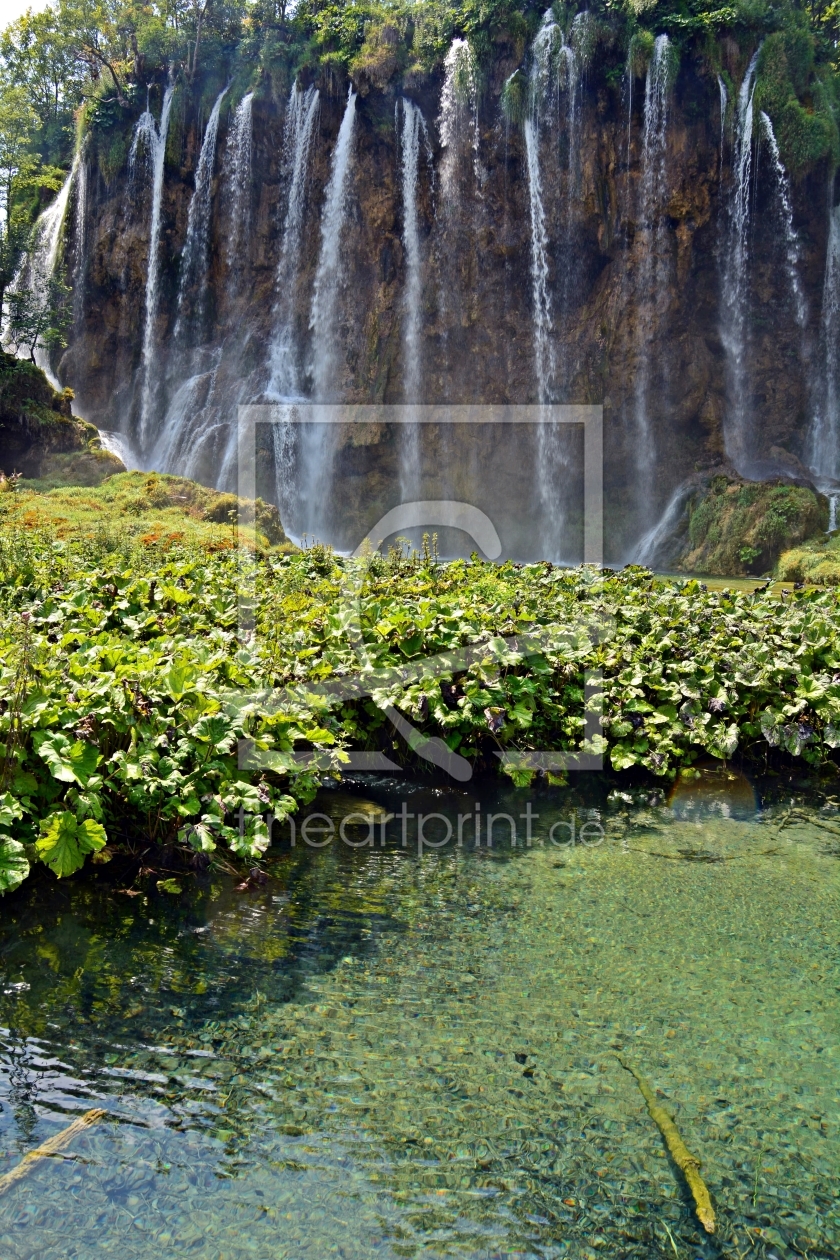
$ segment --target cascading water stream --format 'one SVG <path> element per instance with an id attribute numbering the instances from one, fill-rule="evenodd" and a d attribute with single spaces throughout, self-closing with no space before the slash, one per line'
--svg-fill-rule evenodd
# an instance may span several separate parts
<path id="1" fill-rule="evenodd" d="M 86 143 L 79 149 L 75 195 L 74 219 L 75 227 L 73 281 L 73 294 L 74 320 L 79 321 L 83 310 L 87 267 L 87 221 L 88 175 L 85 150 Z"/>
<path id="2" fill-rule="evenodd" d="M 672 543 L 678 527 L 683 519 L 686 501 L 696 487 L 694 482 L 688 481 L 677 487 L 658 521 L 653 525 L 641 539 L 635 552 L 634 563 L 649 567 L 653 567 L 659 559 L 666 555 L 667 544 Z"/>
<path id="3" fill-rule="evenodd" d="M 478 97 L 476 73 L 472 51 L 466 39 L 456 38 L 452 42 L 444 60 L 444 79 L 438 123 L 440 142 L 443 153 L 441 168 L 441 186 L 444 197 L 448 200 L 458 197 L 458 159 L 462 140 L 468 139 L 471 150 L 473 168 L 478 188 L 482 187 L 485 177 L 480 158 L 480 134 L 478 114 Z"/>
<path id="4" fill-rule="evenodd" d="M 284 135 L 284 166 L 287 174 L 288 190 L 276 280 L 277 299 L 273 316 L 274 327 L 269 362 L 269 379 L 265 393 L 271 400 L 282 401 L 303 397 L 295 345 L 294 302 L 299 271 L 310 153 L 320 107 L 319 91 L 312 85 L 304 91 L 296 81 L 292 88 L 287 107 Z"/>
<path id="5" fill-rule="evenodd" d="M 559 394 L 557 345 L 566 346 L 565 329 L 569 326 L 575 297 L 573 290 L 578 256 L 575 246 L 576 217 L 579 188 L 580 118 L 579 86 L 582 67 L 586 64 L 589 15 L 583 12 L 574 18 L 568 40 L 549 8 L 532 45 L 527 114 L 524 123 L 524 134 L 529 208 L 533 337 L 537 400 L 542 404 L 557 402 Z M 561 487 L 566 479 L 568 430 L 563 426 L 548 422 L 540 426 L 536 445 L 537 478 L 544 514 L 545 548 L 557 560 L 563 555 L 565 514 Z M 542 147 L 544 132 L 548 138 L 546 157 L 562 191 L 556 210 L 556 315 L 551 286 L 551 241 L 544 197 Z M 564 362 L 562 376 L 567 391 L 572 383 L 568 364 Z M 566 141 L 565 163 L 560 157 L 560 142 Z M 559 339 L 554 324 L 562 325 Z"/>
<path id="6" fill-rule="evenodd" d="M 568 41 L 564 36 L 558 49 L 558 80 L 566 102 L 566 132 L 568 143 L 568 178 L 566 186 L 566 202 L 569 209 L 578 188 L 580 161 L 581 129 L 581 84 L 583 71 L 588 63 L 590 53 L 591 15 L 584 11 L 576 15 L 571 24 Z"/>
<path id="7" fill-rule="evenodd" d="M 141 399 L 138 438 L 139 447 L 143 450 L 147 443 L 157 383 L 152 369 L 155 346 L 155 328 L 158 310 L 160 265 L 159 251 L 164 170 L 166 144 L 174 89 L 170 84 L 164 94 L 160 123 L 156 122 L 148 107 L 136 124 L 129 160 L 130 172 L 135 172 L 138 155 L 142 146 L 152 173 L 151 205 L 147 275 L 145 290 L 145 314 L 140 371 L 141 381 Z"/>
<path id="8" fill-rule="evenodd" d="M 406 256 L 405 313 L 403 328 L 404 382 L 405 402 L 418 403 L 421 386 L 421 364 L 420 347 L 422 312 L 422 273 L 417 198 L 421 143 L 427 131 L 421 110 L 410 100 L 402 97 L 401 162 L 401 183 L 403 207 L 403 242 Z"/>
<path id="9" fill-rule="evenodd" d="M 27 289 L 31 293 L 34 306 L 39 310 L 45 310 L 51 301 L 50 288 L 58 263 L 63 230 L 72 189 L 77 182 L 81 165 L 81 154 L 77 149 L 71 168 L 54 200 L 40 215 L 34 227 L 31 246 L 10 287 L 11 292 Z M 36 346 L 35 355 L 36 363 L 46 374 L 53 388 L 61 390 L 60 384 L 51 371 L 48 353 L 42 348 Z"/>
<path id="10" fill-rule="evenodd" d="M 547 10 L 532 47 L 532 62 L 529 85 L 529 108 L 524 124 L 531 234 L 531 268 L 535 369 L 537 382 L 538 401 L 542 404 L 553 401 L 556 368 L 553 338 L 551 299 L 549 289 L 548 235 L 543 197 L 540 156 L 540 134 L 542 110 L 551 86 L 553 58 L 558 37 L 562 37 L 551 10 Z"/>
<path id="11" fill-rule="evenodd" d="M 284 167 L 288 188 L 276 279 L 276 300 L 273 315 L 273 332 L 269 355 L 269 378 L 265 392 L 268 398 L 281 403 L 303 398 L 295 322 L 295 300 L 297 292 L 311 148 L 320 109 L 320 93 L 313 85 L 304 90 L 295 81 L 288 100 L 284 132 Z M 290 523 L 299 519 L 300 511 L 297 501 L 296 450 L 297 431 L 288 413 L 281 413 L 273 427 L 276 494 L 281 510 Z"/>
<path id="12" fill-rule="evenodd" d="M 724 156 L 724 147 L 726 116 L 728 101 L 728 93 L 724 80 L 719 74 L 717 78 L 719 88 L 720 100 L 720 171 L 722 176 Z"/>
<path id="13" fill-rule="evenodd" d="M 760 117 L 761 127 L 770 150 L 776 182 L 780 213 L 784 235 L 785 249 L 785 263 L 794 304 L 795 319 L 800 328 L 804 328 L 807 321 L 807 304 L 798 269 L 799 259 L 799 244 L 793 221 L 793 214 L 788 174 L 781 160 L 778 146 L 770 118 L 765 112 L 761 110 Z"/>
<path id="14" fill-rule="evenodd" d="M 219 355 L 196 350 L 202 341 L 209 266 L 209 243 L 212 203 L 212 183 L 218 135 L 219 114 L 227 87 L 217 97 L 205 128 L 195 174 L 194 190 L 189 203 L 185 241 L 182 253 L 175 323 L 167 372 L 167 408 L 149 460 L 152 467 L 187 475 L 195 474 L 194 460 L 201 455 L 208 437 L 208 426 L 215 427 L 216 419 L 209 407 Z"/>
<path id="15" fill-rule="evenodd" d="M 821 370 L 816 409 L 809 437 L 808 463 L 816 478 L 840 482 L 840 205 L 831 208 L 830 214 L 823 288 L 820 333 L 820 346 Z M 832 507 L 836 514 L 836 503 Z"/>
<path id="16" fill-rule="evenodd" d="M 332 158 L 322 217 L 320 255 L 315 279 L 309 328 L 313 335 L 313 392 L 315 401 L 333 401 L 338 394 L 337 367 L 337 316 L 344 276 L 342 240 L 347 208 L 353 147 L 356 100 L 356 92 L 351 87 Z"/>
<path id="17" fill-rule="evenodd" d="M 226 254 L 228 264 L 235 282 L 239 278 L 236 269 L 240 247 L 243 241 L 247 241 L 250 227 L 250 212 L 252 144 L 252 112 L 253 92 L 248 92 L 237 106 L 229 136 L 226 161 L 229 193 L 229 232 Z"/>
<path id="18" fill-rule="evenodd" d="M 634 402 L 636 470 L 640 519 L 644 520 L 651 502 L 650 483 L 655 461 L 654 439 L 648 411 L 653 340 L 667 313 L 669 284 L 666 231 L 664 210 L 667 191 L 667 130 L 670 87 L 670 43 L 666 34 L 656 38 L 646 75 L 640 189 L 637 224 L 637 234 L 641 253 L 635 285 L 636 327 L 636 352 Z"/>
<path id="19" fill-rule="evenodd" d="M 405 403 L 421 404 L 422 376 L 422 265 L 418 208 L 418 185 L 421 151 L 424 139 L 428 149 L 427 129 L 421 110 L 411 101 L 403 97 L 398 107 L 402 112 L 402 124 L 400 134 L 400 166 L 403 212 L 403 243 L 405 255 L 405 284 L 402 338 L 403 348 L 403 394 Z M 406 501 L 419 498 L 421 478 L 420 437 L 419 425 L 411 423 L 402 427 L 400 434 L 400 482 L 402 498 Z"/>
<path id="20" fill-rule="evenodd" d="M 194 190 L 189 204 L 186 237 L 182 254 L 174 338 L 176 342 L 188 338 L 191 331 L 200 335 L 207 285 L 209 258 L 209 234 L 212 205 L 212 182 L 217 144 L 219 115 L 223 99 L 229 89 L 225 88 L 217 97 L 206 126 L 196 169 Z"/>
<path id="21" fill-rule="evenodd" d="M 749 394 L 747 311 L 749 299 L 749 231 L 753 125 L 753 103 L 759 48 L 752 57 L 739 91 L 736 109 L 732 158 L 734 185 L 730 207 L 727 247 L 723 252 L 720 328 L 727 364 L 727 404 L 724 422 L 724 440 L 727 455 L 740 472 L 746 472 L 750 446 L 751 408 L 748 401 Z"/>
<path id="22" fill-rule="evenodd" d="M 447 283 L 438 286 L 438 307 L 445 329 L 440 344 L 441 374 L 444 398 L 459 402 L 469 395 L 476 382 L 464 380 L 465 351 L 468 339 L 464 332 L 474 323 L 477 314 L 475 277 L 482 265 L 476 246 L 486 211 L 482 196 L 485 174 L 481 162 L 476 68 L 470 46 L 466 40 L 457 37 L 451 43 L 444 60 L 444 77 L 437 120 L 437 130 L 441 150 L 435 212 L 434 249 L 436 270 L 447 277 Z M 443 448 L 449 442 L 449 435 L 442 435 Z M 450 461 L 445 451 L 442 462 L 448 465 Z M 442 492 L 450 493 L 442 482 Z"/>
<path id="23" fill-rule="evenodd" d="M 355 129 L 356 93 L 351 86 L 332 157 L 322 212 L 319 259 L 315 277 L 309 325 L 312 336 L 312 395 L 315 402 L 340 401 L 341 387 L 338 370 L 339 354 L 338 338 L 341 301 L 345 275 L 343 241 L 350 191 Z M 300 436 L 300 500 L 303 511 L 302 532 L 324 537 L 329 525 L 333 450 L 331 426 L 316 423 L 305 427 Z"/>

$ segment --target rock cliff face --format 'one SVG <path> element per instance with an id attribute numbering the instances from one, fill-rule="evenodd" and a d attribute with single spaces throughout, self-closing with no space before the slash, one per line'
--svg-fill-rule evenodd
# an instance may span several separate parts
<path id="1" fill-rule="evenodd" d="M 782 182 L 758 123 L 753 139 L 746 263 L 740 290 L 726 279 L 732 265 L 739 118 L 730 101 L 722 132 L 721 83 L 699 59 L 656 81 L 655 58 L 632 82 L 608 83 L 581 57 L 573 78 L 552 80 L 535 106 L 535 73 L 518 49 L 502 44 L 479 92 L 454 76 L 407 83 L 400 89 L 359 83 L 343 197 L 338 207 L 338 258 L 330 272 L 322 241 L 349 86 L 324 77 L 299 88 L 297 102 L 284 87 L 261 81 L 248 104 L 249 152 L 243 150 L 243 105 L 230 92 L 221 103 L 201 266 L 185 274 L 188 231 L 212 90 L 208 83 L 199 101 L 176 88 L 162 183 L 159 303 L 143 364 L 153 178 L 141 163 L 110 169 L 101 157 L 106 141 L 93 135 L 86 152 L 85 231 L 67 230 L 80 312 L 64 357 L 54 366 L 92 421 L 137 438 L 144 379 L 152 381 L 149 430 L 139 453 L 147 464 L 229 488 L 234 483 L 229 428 L 238 403 L 297 396 L 381 403 L 534 403 L 604 404 L 605 522 L 608 560 L 632 556 L 685 478 L 733 457 L 733 425 L 740 425 L 749 463 L 742 475 L 777 472 L 786 453 L 813 466 L 808 451 L 825 355 L 820 343 L 832 190 L 827 163 L 796 184 Z M 320 500 L 315 530 L 350 545 L 337 526 L 338 505 L 366 528 L 405 491 L 406 437 L 391 426 L 342 431 L 323 457 L 332 467 L 302 495 Z M 502 493 L 561 500 L 570 495 L 556 550 L 568 559 L 580 552 L 580 505 L 567 487 L 579 473 L 579 443 L 559 436 L 548 491 L 540 468 L 546 450 L 538 438 L 515 437 L 488 503 Z M 447 475 L 463 491 L 463 469 L 476 450 L 478 480 L 489 478 L 497 443 L 481 444 L 475 431 L 451 441 L 439 428 L 424 435 L 413 497 L 429 498 L 446 490 Z M 319 91 L 311 142 L 303 155 L 290 110 L 302 117 L 304 88 Z M 530 76 L 519 111 L 499 105 L 517 71 Z M 748 58 L 733 43 L 725 52 L 729 84 L 743 82 Z M 405 123 L 406 98 L 421 110 L 415 153 Z M 739 343 L 731 348 L 731 292 L 740 293 Z M 299 197 L 300 232 L 290 245 L 290 197 Z M 744 368 L 733 387 L 733 354 Z"/>

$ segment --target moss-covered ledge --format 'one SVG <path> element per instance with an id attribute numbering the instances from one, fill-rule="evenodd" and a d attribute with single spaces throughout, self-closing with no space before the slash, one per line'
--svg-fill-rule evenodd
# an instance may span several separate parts
<path id="1" fill-rule="evenodd" d="M 72 414 L 72 390 L 55 391 L 40 368 L 28 361 L 0 352 L 0 472 L 9 475 L 16 473 L 28 479 L 48 481 L 52 484 L 98 485 L 104 478 L 125 470 L 119 459 L 101 446 L 98 430 L 86 421 Z"/>

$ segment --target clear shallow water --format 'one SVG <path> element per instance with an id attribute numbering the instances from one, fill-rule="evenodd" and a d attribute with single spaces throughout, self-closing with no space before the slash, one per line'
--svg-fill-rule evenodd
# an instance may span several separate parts
<path id="1" fill-rule="evenodd" d="M 785 800 L 758 811 L 748 782 L 719 775 L 699 788 L 681 787 L 670 801 L 649 789 L 506 792 L 494 784 L 471 794 L 406 783 L 368 783 L 364 794 L 393 809 L 463 817 L 463 844 L 416 856 L 416 820 L 389 822 L 384 846 L 353 848 L 337 840 L 317 852 L 299 843 L 273 851 L 268 882 L 237 891 L 235 878 L 216 872 L 180 875 L 181 897 L 158 893 L 155 881 L 171 872 L 108 868 L 59 884 L 46 875 L 3 901 L 0 929 L 0 1175 L 81 1110 L 102 1105 L 109 1117 L 0 1195 L 0 1256 L 17 1257 L 400 1257 L 840 1256 L 840 959 L 840 816 L 833 802 Z M 700 1156 L 721 1224 L 715 1240 L 704 1238 L 634 1080 L 616 1061 L 616 1049 L 640 1068 L 671 1110 L 688 1148 Z M 493 850 L 472 846 L 475 800 L 482 801 L 484 842 L 489 811 L 511 813 L 521 834 L 527 801 L 536 815 L 531 848 L 500 842 L 508 824 L 496 824 Z M 585 823 L 589 845 L 551 846 L 548 830 L 574 813 L 576 842 Z M 325 796 L 316 807 L 341 818 L 350 805 Z M 425 827 L 432 840 L 446 831 L 440 819 Z M 367 834 L 362 828 L 345 833 L 357 845 Z"/>

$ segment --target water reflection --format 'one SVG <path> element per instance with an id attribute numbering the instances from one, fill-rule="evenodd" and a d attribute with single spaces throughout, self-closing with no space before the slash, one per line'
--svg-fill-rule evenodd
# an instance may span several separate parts
<path id="1" fill-rule="evenodd" d="M 691 776 L 683 775 L 677 779 L 668 800 L 675 817 L 681 821 L 706 819 L 716 815 L 722 818 L 749 820 L 755 817 L 758 807 L 758 801 L 754 787 L 745 773 L 731 766 L 709 760 L 692 769 Z"/>

